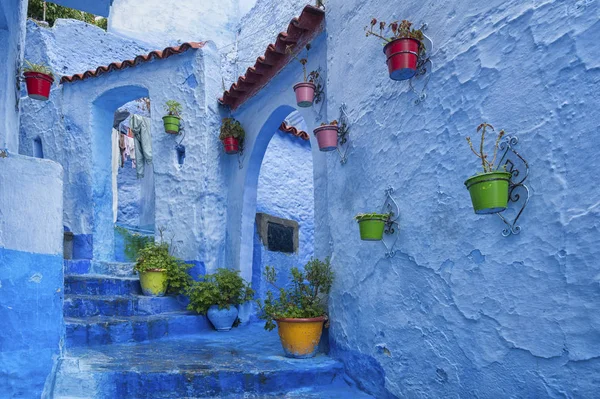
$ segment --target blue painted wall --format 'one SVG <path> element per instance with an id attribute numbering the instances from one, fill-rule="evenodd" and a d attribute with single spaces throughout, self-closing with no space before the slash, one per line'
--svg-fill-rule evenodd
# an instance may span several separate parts
<path id="1" fill-rule="evenodd" d="M 0 396 L 10 398 L 27 398 L 40 397 L 47 381 L 51 381 L 53 366 L 61 350 L 64 328 L 62 313 L 63 297 L 62 222 L 62 168 L 54 162 L 19 156 L 12 154 L 7 158 L 0 158 L 0 317 L 3 322 L 0 331 Z"/>

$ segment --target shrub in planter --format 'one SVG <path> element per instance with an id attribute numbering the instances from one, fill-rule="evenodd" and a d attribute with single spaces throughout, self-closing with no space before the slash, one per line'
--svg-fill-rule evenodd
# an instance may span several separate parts
<path id="1" fill-rule="evenodd" d="M 314 129 L 314 133 L 317 139 L 320 151 L 324 151 L 324 152 L 336 150 L 337 146 L 338 138 L 338 122 L 339 121 L 335 120 L 330 123 L 322 123 L 320 127 Z"/>
<path id="2" fill-rule="evenodd" d="M 223 118 L 221 127 L 219 139 L 223 142 L 225 152 L 228 154 L 237 154 L 243 146 L 243 142 L 245 137 L 245 132 L 239 121 L 238 121 L 233 118 Z"/>
<path id="3" fill-rule="evenodd" d="M 391 214 L 368 213 L 370 214 L 359 214 L 355 216 L 355 218 L 359 225 L 361 240 L 370 241 L 377 241 L 382 240 L 386 222 L 391 218 Z"/>
<path id="4" fill-rule="evenodd" d="M 190 299 L 188 309 L 207 316 L 217 331 L 229 331 L 237 319 L 238 313 L 237 305 L 245 303 L 253 299 L 254 293 L 249 284 L 243 280 L 238 271 L 221 268 L 214 274 L 204 276 L 201 281 L 193 283 L 188 291 L 188 295 Z"/>
<path id="5" fill-rule="evenodd" d="M 139 256 L 134 267 L 134 271 L 140 274 L 140 282 L 144 295 L 151 296 L 163 296 L 167 293 L 176 294 L 187 292 L 191 283 L 191 279 L 187 272 L 191 265 L 185 263 L 181 260 L 171 254 L 170 245 L 163 241 L 163 230 L 159 228 L 160 234 L 160 242 L 150 242 L 143 248 L 139 251 Z"/>
<path id="6" fill-rule="evenodd" d="M 147 244 L 154 241 L 154 236 L 142 235 L 136 232 L 132 233 L 129 230 L 117 225 L 116 230 L 123 238 L 125 246 L 124 249 L 124 254 L 126 259 L 133 262 L 137 260 L 140 252 Z"/>
<path id="7" fill-rule="evenodd" d="M 312 71 L 307 75 L 306 65 L 308 61 L 308 54 L 312 44 L 308 43 L 305 48 L 306 52 L 304 58 L 293 57 L 302 65 L 303 73 L 303 81 L 294 85 L 293 88 L 295 92 L 298 107 L 311 107 L 315 99 L 315 95 L 321 91 L 321 88 L 317 81 L 318 81 L 320 75 L 318 70 Z M 292 54 L 293 45 L 288 45 L 286 49 L 287 54 Z"/>
<path id="8" fill-rule="evenodd" d="M 317 259 L 311 259 L 305 266 L 303 272 L 296 268 L 291 268 L 292 282 L 285 287 L 276 286 L 277 277 L 275 269 L 268 265 L 265 272 L 265 278 L 277 291 L 276 297 L 270 289 L 268 290 L 264 302 L 257 300 L 260 311 L 259 317 L 266 321 L 265 329 L 269 331 L 273 330 L 277 324 L 280 339 L 286 356 L 294 358 L 309 358 L 315 355 L 322 332 L 323 324 L 328 319 L 324 299 L 330 291 L 333 282 L 334 276 L 328 257 L 324 262 Z"/>
<path id="9" fill-rule="evenodd" d="M 425 56 L 425 48 L 422 42 L 424 38 L 422 31 L 418 29 L 411 29 L 412 23 L 406 20 L 400 22 L 396 21 L 388 24 L 384 21 L 379 21 L 379 34 L 373 30 L 378 23 L 377 19 L 373 18 L 369 27 L 365 27 L 366 32 L 366 36 L 374 36 L 384 41 L 384 52 L 388 69 L 389 75 L 392 80 L 404 80 L 412 78 L 417 72 L 419 58 Z M 388 29 L 388 36 L 385 36 L 386 25 Z"/>
<path id="10" fill-rule="evenodd" d="M 23 74 L 25 79 L 28 95 L 31 98 L 44 101 L 48 100 L 51 87 L 54 81 L 54 77 L 51 69 L 45 65 L 39 64 L 34 64 L 26 60 L 23 69 Z"/>
<path id="11" fill-rule="evenodd" d="M 464 183 L 469 191 L 471 198 L 473 207 L 476 214 L 484 214 L 499 213 L 506 209 L 508 201 L 509 184 L 512 174 L 503 170 L 494 170 L 494 165 L 497 155 L 499 143 L 505 133 L 502 129 L 496 139 L 493 151 L 492 161 L 488 161 L 488 156 L 484 150 L 484 142 L 487 128 L 494 130 L 493 126 L 487 123 L 483 123 L 478 126 L 477 131 L 481 133 L 481 140 L 479 148 L 479 152 L 476 151 L 470 137 L 466 138 L 472 152 L 482 161 L 483 172 L 470 177 Z"/>
<path id="12" fill-rule="evenodd" d="M 167 111 L 167 115 L 163 117 L 164 128 L 166 133 L 173 134 L 179 134 L 181 121 L 181 117 L 182 107 L 180 103 L 173 100 L 168 100 L 165 105 L 165 110 Z"/>

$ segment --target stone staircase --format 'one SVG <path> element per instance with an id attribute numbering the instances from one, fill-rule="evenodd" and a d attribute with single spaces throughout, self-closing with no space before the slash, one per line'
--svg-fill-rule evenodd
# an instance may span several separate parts
<path id="1" fill-rule="evenodd" d="M 226 333 L 215 332 L 205 317 L 185 312 L 185 299 L 173 297 L 147 297 L 140 295 L 139 281 L 132 274 L 132 264 L 82 261 L 65 261 L 65 293 L 64 310 L 66 326 L 66 347 L 55 374 L 50 397 L 55 399 L 106 398 L 114 399 L 125 398 L 329 398 L 372 398 L 356 388 L 347 376 L 341 363 L 323 354 L 311 359 L 300 360 L 283 357 L 277 332 L 265 332 L 261 324 L 244 325 Z"/>

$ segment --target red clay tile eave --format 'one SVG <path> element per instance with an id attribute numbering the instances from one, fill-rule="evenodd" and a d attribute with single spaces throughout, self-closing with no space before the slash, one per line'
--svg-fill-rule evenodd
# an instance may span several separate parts
<path id="1" fill-rule="evenodd" d="M 282 132 L 288 133 L 307 141 L 310 139 L 309 135 L 305 131 L 299 130 L 296 127 L 288 125 L 284 122 L 282 122 L 279 128 Z"/>
<path id="2" fill-rule="evenodd" d="M 323 30 L 325 15 L 324 11 L 313 6 L 306 5 L 298 18 L 294 18 L 289 24 L 286 32 L 279 33 L 274 44 L 269 44 L 263 56 L 258 57 L 255 64 L 247 69 L 246 74 L 239 77 L 236 83 L 232 84 L 229 90 L 225 91 L 219 101 L 223 105 L 228 105 L 233 111 L 258 92 L 292 60 L 294 55 L 298 53 Z M 294 45 L 293 50 L 294 54 L 286 54 L 285 50 L 288 45 Z"/>
<path id="3" fill-rule="evenodd" d="M 145 55 L 140 55 L 131 60 L 126 60 L 122 62 L 114 62 L 106 66 L 101 66 L 93 70 L 89 70 L 83 73 L 70 76 L 65 76 L 60 79 L 60 83 L 71 83 L 89 78 L 96 77 L 109 72 L 135 66 L 142 63 L 148 62 L 154 59 L 165 59 L 177 54 L 181 54 L 191 49 L 201 49 L 205 44 L 205 42 L 186 42 L 179 46 L 168 47 L 161 51 L 153 51 Z"/>

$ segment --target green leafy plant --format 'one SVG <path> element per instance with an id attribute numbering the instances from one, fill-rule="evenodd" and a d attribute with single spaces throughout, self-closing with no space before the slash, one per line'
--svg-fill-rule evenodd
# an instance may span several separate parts
<path id="1" fill-rule="evenodd" d="M 60 18 L 67 19 L 74 19 L 83 21 L 87 23 L 95 25 L 105 30 L 107 29 L 107 19 L 103 17 L 97 17 L 91 13 L 87 13 L 74 9 L 62 6 L 41 0 L 29 0 L 28 5 L 27 16 L 39 21 L 46 21 L 50 25 L 54 25 L 55 21 Z"/>
<path id="2" fill-rule="evenodd" d="M 481 161 L 484 173 L 488 173 L 494 171 L 494 164 L 496 160 L 500 141 L 505 134 L 505 130 L 500 130 L 496 139 L 495 144 L 493 150 L 493 156 L 491 161 L 488 161 L 488 156 L 484 150 L 484 144 L 487 127 L 493 131 L 494 131 L 493 126 L 485 122 L 477 126 L 477 132 L 481 132 L 481 139 L 479 148 L 479 152 L 475 151 L 473 144 L 470 137 L 465 137 L 469 145 L 471 150 Z"/>
<path id="3" fill-rule="evenodd" d="M 366 36 L 374 36 L 384 41 L 384 45 L 394 40 L 404 38 L 411 38 L 423 42 L 424 36 L 421 30 L 412 28 L 412 23 L 407 20 L 403 20 L 399 23 L 397 20 L 388 24 L 384 21 L 379 21 L 373 17 L 369 26 L 365 27 Z M 425 48 L 421 43 L 419 52 L 421 56 L 425 54 Z M 374 29 L 379 22 L 379 33 L 375 32 Z M 386 36 L 386 26 L 388 31 Z"/>
<path id="4" fill-rule="evenodd" d="M 175 116 L 179 117 L 181 116 L 182 108 L 181 104 L 179 102 L 172 100 L 168 100 L 165 104 L 165 109 L 169 116 Z"/>
<path id="5" fill-rule="evenodd" d="M 127 260 L 130 261 L 136 261 L 138 257 L 141 250 L 149 243 L 154 241 L 154 237 L 150 236 L 142 235 L 138 233 L 132 233 L 128 230 L 122 227 L 118 226 L 116 228 L 117 232 L 123 236 L 125 247 L 124 253 Z"/>
<path id="6" fill-rule="evenodd" d="M 310 318 L 326 316 L 326 308 L 323 297 L 330 293 L 334 277 L 329 258 L 326 258 L 324 262 L 317 259 L 312 259 L 305 265 L 304 272 L 295 267 L 291 269 L 292 277 L 291 284 L 287 287 L 277 287 L 276 282 L 277 277 L 274 267 L 267 266 L 265 272 L 265 280 L 278 291 L 278 298 L 271 290 L 267 291 L 265 301 L 257 300 L 260 313 L 259 317 L 265 321 L 265 329 L 270 331 L 275 328 L 275 320 L 281 318 Z"/>
<path id="7" fill-rule="evenodd" d="M 377 213 L 373 213 L 359 214 L 355 216 L 355 219 L 360 222 L 361 220 L 368 219 L 380 219 L 387 220 L 391 218 L 393 214 L 391 212 L 389 213 L 383 214 Z"/>
<path id="8" fill-rule="evenodd" d="M 27 60 L 25 60 L 25 64 L 22 68 L 23 72 L 33 72 L 40 73 L 48 75 L 52 77 L 54 76 L 52 70 L 48 66 L 41 64 L 34 64 Z"/>
<path id="9" fill-rule="evenodd" d="M 160 235 L 160 242 L 150 242 L 143 248 L 139 251 L 139 256 L 133 270 L 139 273 L 151 271 L 166 271 L 168 284 L 168 293 L 175 294 L 188 292 L 191 282 L 191 277 L 187 274 L 187 270 L 193 266 L 184 262 L 171 254 L 171 245 L 163 240 L 163 235 L 164 229 L 159 229 Z"/>
<path id="10" fill-rule="evenodd" d="M 220 141 L 230 137 L 238 139 L 242 144 L 245 137 L 245 131 L 241 125 L 239 121 L 238 121 L 233 118 L 223 118 L 219 137 Z"/>
<path id="11" fill-rule="evenodd" d="M 232 306 L 243 304 L 253 299 L 254 292 L 248 283 L 243 280 L 238 271 L 223 268 L 219 268 L 215 274 L 209 274 L 204 276 L 201 281 L 195 282 L 191 285 L 188 291 L 190 302 L 187 308 L 200 314 L 206 314 L 210 306 L 218 305 L 220 309 L 228 309 Z"/>

